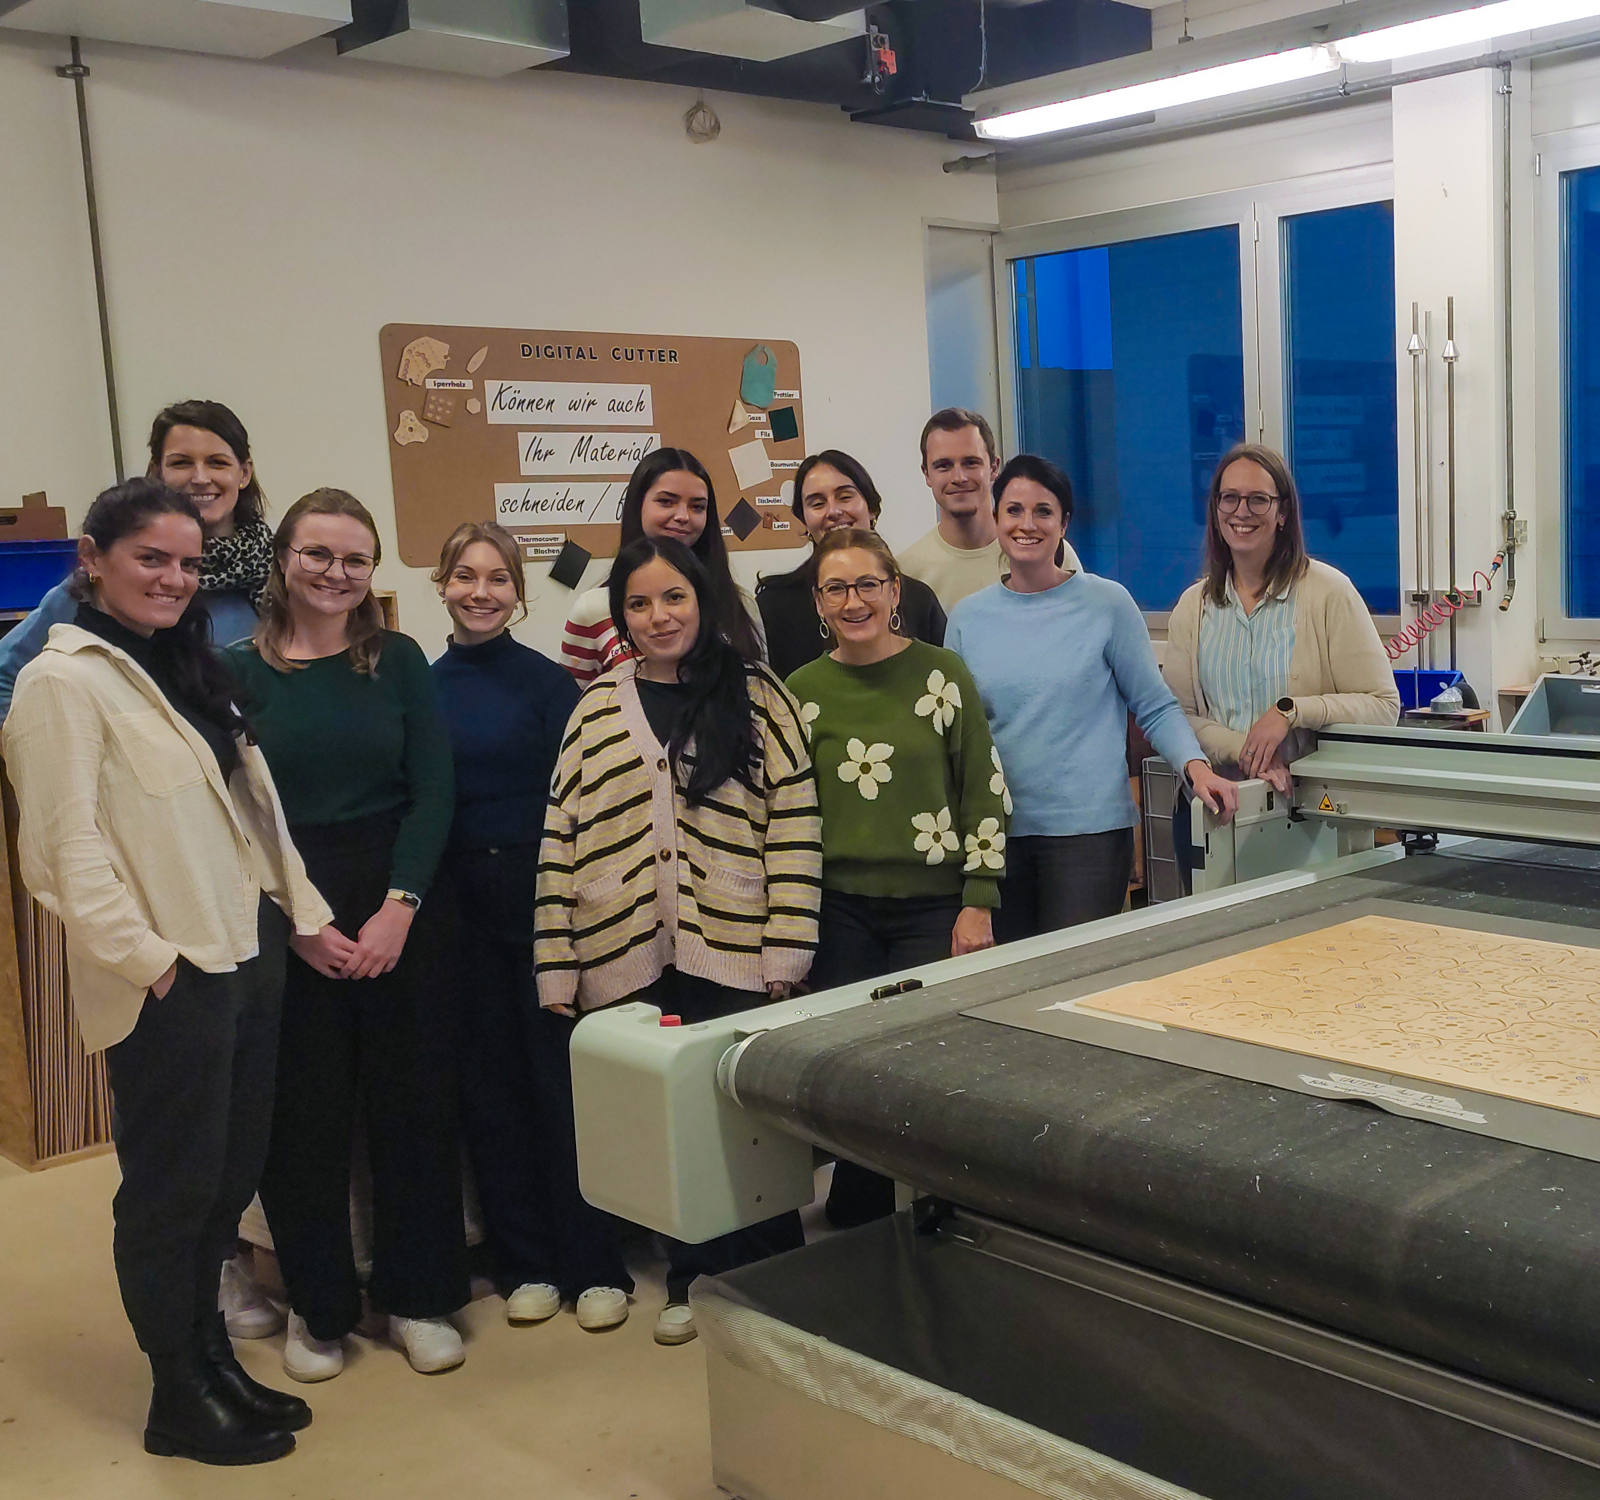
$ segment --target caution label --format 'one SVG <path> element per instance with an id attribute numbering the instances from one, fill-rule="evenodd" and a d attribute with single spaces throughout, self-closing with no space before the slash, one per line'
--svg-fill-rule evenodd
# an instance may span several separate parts
<path id="1" fill-rule="evenodd" d="M 1334 810 L 1334 806 L 1329 795 L 1325 792 L 1318 806 L 1318 812 L 1332 813 Z"/>

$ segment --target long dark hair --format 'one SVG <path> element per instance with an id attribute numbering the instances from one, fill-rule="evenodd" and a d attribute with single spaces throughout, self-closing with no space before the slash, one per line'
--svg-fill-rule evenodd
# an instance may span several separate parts
<path id="1" fill-rule="evenodd" d="M 693 645 L 678 666 L 678 680 L 688 689 L 685 709 L 667 747 L 674 778 L 682 783 L 689 806 L 701 805 L 730 778 L 756 792 L 761 759 L 747 679 L 746 659 L 723 637 L 705 606 L 714 598 L 709 572 L 695 552 L 677 539 L 638 537 L 620 548 L 610 575 L 609 599 L 612 618 L 620 637 L 629 639 L 625 608 L 629 582 L 637 570 L 657 558 L 682 575 L 693 589 L 701 612 L 700 629 Z M 692 753 L 684 754 L 692 740 Z"/>
<path id="2" fill-rule="evenodd" d="M 154 632 L 152 639 L 181 696 L 207 720 L 231 735 L 252 738 L 249 725 L 235 705 L 236 681 L 223 656 L 212 648 L 210 614 L 196 595 L 175 625 Z M 137 477 L 102 492 L 90 506 L 81 530 L 101 553 L 144 528 L 159 516 L 171 514 L 191 519 L 200 529 L 201 517 L 192 499 L 149 477 Z M 69 593 L 81 602 L 94 603 L 93 586 L 81 563 L 68 580 Z"/>
<path id="3" fill-rule="evenodd" d="M 858 490 L 867 506 L 872 521 L 876 523 L 882 512 L 882 498 L 871 476 L 859 460 L 844 451 L 828 449 L 809 455 L 802 460 L 794 476 L 791 509 L 797 520 L 804 521 L 803 502 L 805 480 L 817 465 L 828 465 L 842 473 Z"/>
<path id="4" fill-rule="evenodd" d="M 1263 444 L 1239 443 L 1223 455 L 1213 475 L 1208 493 L 1205 549 L 1204 596 L 1217 607 L 1226 604 L 1226 585 L 1232 571 L 1232 554 L 1220 529 L 1217 504 L 1225 471 L 1238 461 L 1251 461 L 1267 472 L 1277 493 L 1282 521 L 1265 568 L 1264 583 L 1268 596 L 1278 594 L 1304 576 L 1310 565 L 1305 545 L 1298 492 L 1285 457 Z"/>
<path id="5" fill-rule="evenodd" d="M 240 464 L 252 463 L 251 479 L 240 489 L 234 513 L 235 526 L 246 525 L 264 519 L 265 497 L 252 461 L 248 434 L 242 422 L 230 408 L 219 402 L 201 399 L 190 399 L 171 404 L 161 410 L 154 419 L 149 439 L 150 475 L 158 475 L 161 467 L 166 439 L 175 426 L 190 426 L 210 432 L 227 444 Z"/>
<path id="6" fill-rule="evenodd" d="M 1073 494 L 1069 477 L 1064 470 L 1049 460 L 1033 454 L 1019 454 L 1010 459 L 1000 470 L 992 489 L 994 515 L 998 517 L 1002 493 L 1012 480 L 1021 479 L 1036 483 L 1051 493 L 1059 506 L 1064 530 L 1073 515 Z M 1065 561 L 1065 540 L 1057 548 L 1054 561 L 1059 568 Z"/>
<path id="7" fill-rule="evenodd" d="M 740 590 L 732 578 L 713 484 L 705 467 L 689 450 L 669 447 L 656 450 L 640 461 L 630 477 L 621 503 L 620 544 L 624 546 L 643 536 L 642 507 L 646 495 L 663 474 L 681 470 L 698 478 L 706 486 L 707 506 L 704 530 L 690 549 L 705 568 L 708 589 L 700 593 L 703 616 L 707 597 L 715 603 L 712 613 L 721 632 L 746 661 L 757 661 L 762 655 L 760 639 L 744 605 Z"/>

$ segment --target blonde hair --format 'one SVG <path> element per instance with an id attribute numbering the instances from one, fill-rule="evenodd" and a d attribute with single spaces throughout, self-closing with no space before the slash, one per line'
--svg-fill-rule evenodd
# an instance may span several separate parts
<path id="1" fill-rule="evenodd" d="M 512 577 L 517 598 L 523 610 L 523 620 L 527 615 L 526 578 L 524 561 L 517 539 L 498 524 L 491 522 L 464 522 L 457 526 L 443 543 L 438 564 L 430 576 L 432 583 L 442 588 L 468 547 L 477 543 L 485 543 L 497 551 Z"/>
<path id="2" fill-rule="evenodd" d="M 846 550 L 860 550 L 873 554 L 883 565 L 890 579 L 897 582 L 902 578 L 901 570 L 888 545 L 877 531 L 852 528 L 840 528 L 826 533 L 815 545 L 814 558 L 815 568 L 814 579 L 820 579 L 821 564 L 824 558 L 836 552 Z"/>
<path id="3" fill-rule="evenodd" d="M 310 515 L 344 515 L 360 523 L 372 537 L 374 563 L 381 561 L 381 542 L 371 513 L 356 497 L 338 488 L 323 487 L 306 494 L 290 507 L 274 534 L 272 559 L 262 604 L 261 616 L 252 639 L 262 659 L 279 672 L 297 670 L 306 664 L 284 657 L 283 648 L 292 635 L 292 621 L 283 563 L 300 518 Z M 383 643 L 384 622 L 380 605 L 369 587 L 367 594 L 349 616 L 347 626 L 348 654 L 357 673 L 375 675 Z"/>

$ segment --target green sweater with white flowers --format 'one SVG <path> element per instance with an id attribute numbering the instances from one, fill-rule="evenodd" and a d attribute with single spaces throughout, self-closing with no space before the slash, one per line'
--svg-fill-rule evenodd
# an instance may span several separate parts
<path id="1" fill-rule="evenodd" d="M 879 897 L 957 896 L 965 907 L 998 907 L 1010 800 L 976 686 L 962 660 L 951 651 L 913 640 L 898 654 L 868 666 L 847 666 L 824 654 L 787 678 L 810 736 L 822 819 L 824 888 Z"/>

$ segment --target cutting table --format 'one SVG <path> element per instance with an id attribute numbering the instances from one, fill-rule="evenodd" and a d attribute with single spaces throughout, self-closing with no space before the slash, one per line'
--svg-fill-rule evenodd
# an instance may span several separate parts
<path id="1" fill-rule="evenodd" d="M 926 1492 L 943 1497 L 1354 1497 L 1600 1497 L 1600 1162 L 1475 1128 L 1362 1085 L 1394 1082 L 1385 1070 L 1345 1065 L 1346 1094 L 1218 1072 L 1219 1063 L 1020 1024 L 1059 995 L 1093 994 L 1191 961 L 1374 910 L 1436 925 L 1535 932 L 1588 950 L 1600 943 L 1600 743 L 1542 743 L 1543 757 L 1503 737 L 1404 737 L 1339 729 L 1296 766 L 1297 798 L 1277 813 L 1292 826 L 1322 818 L 1344 844 L 1391 812 L 1397 774 L 1435 774 L 1410 802 L 1429 811 L 1425 832 L 1501 835 L 1429 848 L 1430 839 L 1348 854 L 1109 921 L 699 1027 L 663 1028 L 649 1005 L 618 1006 L 579 1025 L 573 1055 L 583 1190 L 602 1208 L 693 1240 L 809 1202 L 817 1152 L 850 1157 L 905 1183 L 909 1206 L 893 1218 L 696 1286 L 694 1300 L 708 1355 L 716 1480 L 748 1500 Z M 1465 739 L 1487 746 L 1470 765 L 1455 758 Z"/>

